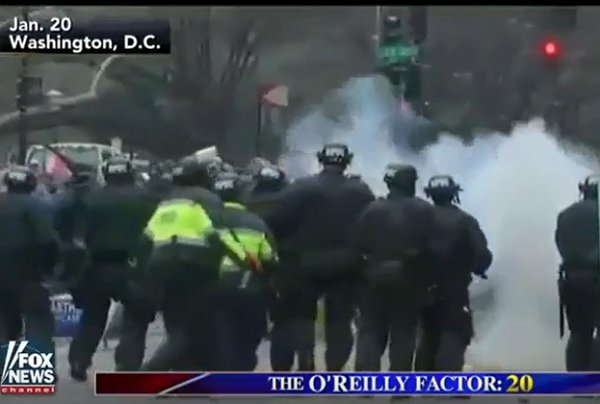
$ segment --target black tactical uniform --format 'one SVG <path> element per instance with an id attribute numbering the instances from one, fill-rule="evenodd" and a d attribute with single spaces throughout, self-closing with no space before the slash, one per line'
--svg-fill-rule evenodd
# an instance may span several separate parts
<path id="1" fill-rule="evenodd" d="M 462 189 L 450 176 L 434 176 L 429 181 L 425 191 L 426 195 L 432 199 L 435 205 L 435 233 L 432 246 L 434 268 L 437 272 L 438 280 L 433 292 L 433 301 L 423 311 L 421 317 L 421 330 L 415 361 L 415 371 L 461 371 L 464 365 L 464 354 L 473 334 L 472 316 L 468 289 L 474 274 L 483 278 L 492 261 L 492 255 L 488 248 L 486 239 L 476 219 L 462 210 L 455 204 L 460 202 L 458 194 Z"/>
<path id="2" fill-rule="evenodd" d="M 355 369 L 359 371 L 380 371 L 380 360 L 389 341 L 390 371 L 410 371 L 412 366 L 419 314 L 430 298 L 430 291 L 436 280 L 430 260 L 432 243 L 434 235 L 434 208 L 427 202 L 415 196 L 416 170 L 413 166 L 389 165 L 384 178 L 390 190 L 388 197 L 371 202 L 359 220 L 356 232 L 356 250 L 365 260 L 364 269 L 365 281 L 362 289 Z"/>
<path id="3" fill-rule="evenodd" d="M 269 230 L 263 220 L 255 214 L 248 211 L 240 202 L 243 191 L 243 183 L 234 173 L 225 178 L 221 177 L 216 183 L 216 189 L 225 204 L 224 235 L 231 237 L 243 246 L 244 253 L 254 257 L 259 266 L 245 265 L 241 271 L 227 271 L 227 266 L 223 265 L 219 287 L 215 296 L 213 330 L 218 370 L 227 371 L 253 371 L 258 362 L 256 351 L 267 330 L 267 310 L 272 299 L 272 290 L 269 286 L 269 276 L 276 271 L 277 258 L 273 248 L 274 244 Z"/>
<path id="4" fill-rule="evenodd" d="M 562 315 L 565 310 L 570 334 L 566 350 L 566 371 L 597 371 L 598 363 L 592 363 L 593 343 L 594 334 L 599 325 L 600 307 L 599 229 L 598 218 L 598 177 L 587 177 L 579 186 L 583 199 L 574 203 L 562 211 L 558 216 L 555 237 L 556 245 L 563 261 L 560 267 L 559 288 L 561 303 L 561 336 L 562 334 Z"/>
<path id="5" fill-rule="evenodd" d="M 53 350 L 54 319 L 51 310 L 48 290 L 43 286 L 42 281 L 50 275 L 57 264 L 59 256 L 58 244 L 51 223 L 50 207 L 31 195 L 37 185 L 36 176 L 23 166 L 10 169 L 4 176 L 3 180 L 8 192 L 0 194 L 0 261 L 4 263 L 0 273 L 0 344 L 22 338 L 23 319 L 25 324 L 25 339 L 35 342 L 37 349 Z"/>
<path id="6" fill-rule="evenodd" d="M 86 258 L 86 252 L 83 243 L 85 232 L 84 226 L 85 222 L 85 198 L 87 194 L 95 185 L 92 175 L 86 172 L 74 174 L 66 184 L 65 191 L 57 196 L 57 200 L 53 215 L 53 225 L 58 234 L 64 262 L 64 270 L 61 275 L 61 279 L 67 282 L 68 285 L 77 281 Z M 78 299 L 76 292 L 73 298 Z"/>
<path id="7" fill-rule="evenodd" d="M 77 285 L 76 302 L 83 311 L 80 327 L 70 346 L 69 359 L 73 378 L 84 381 L 87 377 L 87 371 L 104 331 L 112 299 L 125 303 L 125 337 L 116 352 L 117 366 L 122 369 L 134 370 L 141 365 L 145 343 L 145 333 L 149 320 L 147 314 L 136 312 L 137 307 L 131 303 L 128 281 L 128 262 L 130 254 L 158 202 L 148 191 L 134 185 L 134 175 L 129 161 L 124 159 L 112 159 L 102 168 L 106 183 L 105 187 L 92 190 L 84 199 L 84 239 L 88 254 L 88 261 Z"/>
<path id="8" fill-rule="evenodd" d="M 212 342 L 212 329 L 208 325 L 212 320 L 211 291 L 218 282 L 220 260 L 222 256 L 213 246 L 211 229 L 221 227 L 224 219 L 224 207 L 219 197 L 213 193 L 214 181 L 205 164 L 190 160 L 174 167 L 172 180 L 173 186 L 170 192 L 163 200 L 150 220 L 142 237 L 136 258 L 137 264 L 134 269 L 144 274 L 139 283 L 140 297 L 156 307 L 162 313 L 168 337 L 142 366 L 143 371 L 194 370 L 210 370 L 216 367 Z M 184 219 L 189 215 L 194 215 L 192 219 Z M 203 216 L 203 220 L 195 220 Z"/>
<path id="9" fill-rule="evenodd" d="M 360 269 L 350 247 L 350 238 L 357 219 L 365 207 L 374 199 L 374 195 L 366 184 L 356 177 L 348 177 L 343 173 L 353 157 L 346 145 L 328 144 L 317 155 L 324 169 L 316 175 L 296 181 L 283 190 L 274 207 L 274 211 L 266 215 L 266 222 L 272 230 L 279 248 L 282 271 L 290 274 L 289 279 L 280 282 L 279 299 L 273 311 L 274 326 L 271 335 L 271 364 L 275 371 L 289 371 L 293 364 L 294 354 L 298 353 L 299 370 L 309 371 L 314 369 L 315 320 L 317 315 L 317 301 L 324 296 L 325 310 L 325 336 L 326 346 L 325 361 L 328 371 L 340 371 L 347 361 L 353 345 L 351 322 L 354 317 L 356 308 L 356 288 Z"/>

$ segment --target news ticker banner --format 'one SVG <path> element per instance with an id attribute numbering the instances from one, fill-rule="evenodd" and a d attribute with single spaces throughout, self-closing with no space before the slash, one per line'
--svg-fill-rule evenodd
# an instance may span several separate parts
<path id="1" fill-rule="evenodd" d="M 169 54 L 171 49 L 171 34 L 169 20 L 112 19 L 94 20 L 83 22 L 78 22 L 68 17 L 60 17 L 41 22 L 33 21 L 25 21 L 19 18 L 15 18 L 7 24 L 0 25 L 0 54 Z"/>
<path id="2" fill-rule="evenodd" d="M 179 395 L 321 395 L 596 395 L 600 394 L 600 373 L 173 373 L 95 373 L 95 391 L 97 395 L 112 395 L 116 396 L 133 395 Z"/>

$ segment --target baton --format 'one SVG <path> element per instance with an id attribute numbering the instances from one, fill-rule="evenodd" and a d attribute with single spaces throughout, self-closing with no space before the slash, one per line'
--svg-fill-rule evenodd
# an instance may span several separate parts
<path id="1" fill-rule="evenodd" d="M 561 340 L 564 336 L 565 332 L 565 307 L 562 296 L 560 285 L 559 286 L 559 336 Z"/>
<path id="2" fill-rule="evenodd" d="M 558 289 L 559 305 L 559 337 L 562 339 L 565 333 L 565 305 L 563 297 L 564 293 L 564 284 L 563 286 L 565 276 L 564 267 L 561 265 L 559 268 L 559 278 L 557 282 Z"/>

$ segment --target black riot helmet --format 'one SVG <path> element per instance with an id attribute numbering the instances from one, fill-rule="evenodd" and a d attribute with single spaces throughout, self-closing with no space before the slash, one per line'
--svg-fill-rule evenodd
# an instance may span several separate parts
<path id="1" fill-rule="evenodd" d="M 155 177 L 165 181 L 171 182 L 173 175 L 173 170 L 176 165 L 172 160 L 168 160 L 158 163 L 153 172 Z"/>
<path id="2" fill-rule="evenodd" d="M 437 175 L 430 178 L 424 190 L 427 197 L 431 198 L 435 205 L 455 203 L 460 203 L 460 199 L 459 194 L 462 190 L 459 184 L 449 175 Z"/>
<path id="3" fill-rule="evenodd" d="M 160 171 L 164 173 L 167 172 L 171 172 L 174 167 L 175 167 L 176 163 L 171 160 L 164 160 L 158 164 Z"/>
<path id="4" fill-rule="evenodd" d="M 335 166 L 340 167 L 345 169 L 352 161 L 353 157 L 353 153 L 350 152 L 347 145 L 340 143 L 331 143 L 324 145 L 322 149 L 317 153 L 317 157 L 320 164 L 324 166 Z"/>
<path id="5" fill-rule="evenodd" d="M 392 164 L 387 165 L 383 178 L 390 192 L 399 192 L 410 196 L 414 196 L 416 192 L 416 182 L 418 178 L 417 171 L 414 166 L 406 164 Z"/>
<path id="6" fill-rule="evenodd" d="M 598 200 L 598 185 L 600 178 L 596 175 L 590 175 L 583 180 L 583 181 L 579 183 L 579 190 L 583 199 L 590 200 Z"/>
<path id="7" fill-rule="evenodd" d="M 163 171 L 161 167 L 160 164 L 156 163 L 151 163 L 149 167 L 148 168 L 147 172 L 151 179 L 154 179 L 162 177 Z M 169 172 L 170 174 L 170 169 Z"/>
<path id="8" fill-rule="evenodd" d="M 284 188 L 287 184 L 287 179 L 285 173 L 276 166 L 270 165 L 268 166 L 264 166 L 258 169 L 253 178 L 255 183 L 254 192 L 277 192 Z"/>
<path id="9" fill-rule="evenodd" d="M 129 159 L 122 157 L 114 157 L 105 162 L 102 168 L 102 172 L 106 185 L 133 185 L 135 182 L 135 175 L 131 161 Z"/>
<path id="10" fill-rule="evenodd" d="M 29 168 L 22 166 L 15 166 L 17 167 L 12 167 L 3 175 L 3 182 L 6 187 L 8 193 L 31 194 L 36 188 L 38 183 L 35 175 Z"/>
<path id="11" fill-rule="evenodd" d="M 176 186 L 187 187 L 201 187 L 212 191 L 214 188 L 214 179 L 210 172 L 210 168 L 209 164 L 197 161 L 183 161 L 173 167 L 171 171 L 172 177 L 172 184 Z"/>
<path id="12" fill-rule="evenodd" d="M 243 181 L 241 179 L 236 173 L 223 173 L 217 177 L 214 187 L 216 191 L 224 202 L 237 202 L 241 201 L 243 195 L 244 187 Z"/>

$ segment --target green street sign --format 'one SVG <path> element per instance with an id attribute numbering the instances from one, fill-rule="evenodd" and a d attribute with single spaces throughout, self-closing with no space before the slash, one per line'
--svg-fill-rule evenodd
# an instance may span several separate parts
<path id="1" fill-rule="evenodd" d="M 387 45 L 382 45 L 379 49 L 378 55 L 379 59 L 391 64 L 394 63 L 398 63 L 407 62 L 414 58 L 419 57 L 419 46 L 412 44 L 407 44 L 397 43 L 399 44 Z"/>

